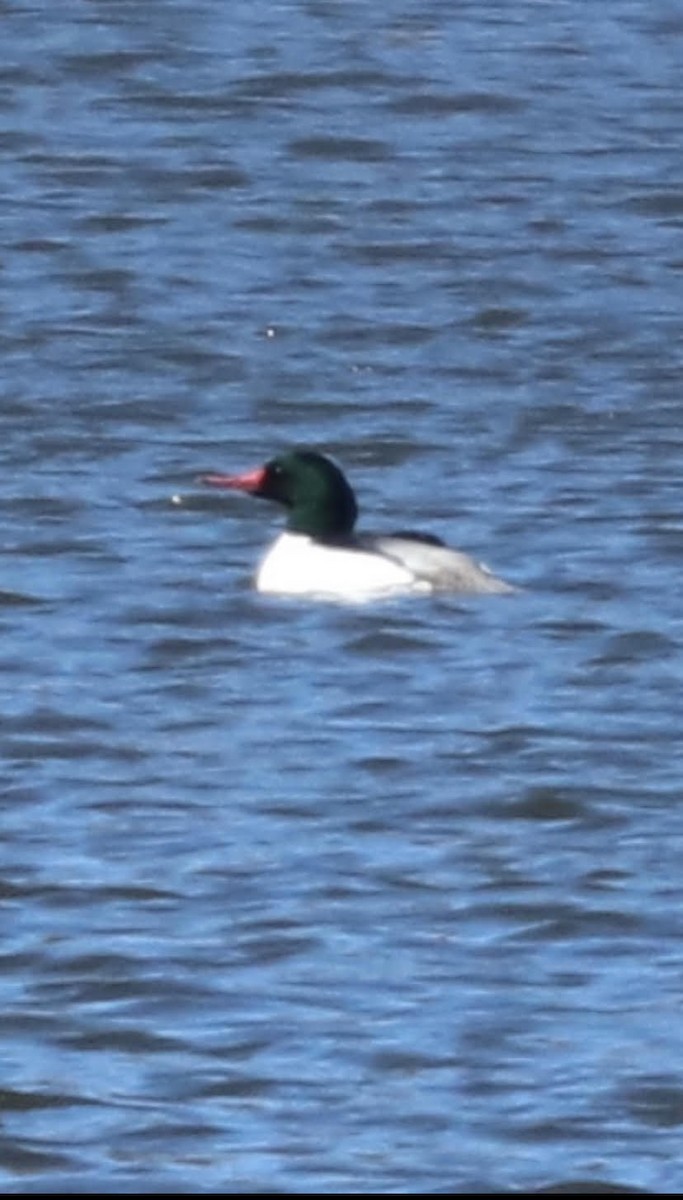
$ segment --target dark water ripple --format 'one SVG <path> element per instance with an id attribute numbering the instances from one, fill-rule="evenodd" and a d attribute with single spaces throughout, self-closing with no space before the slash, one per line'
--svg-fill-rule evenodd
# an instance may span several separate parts
<path id="1" fill-rule="evenodd" d="M 0 2 L 2 440 L 0 444 L 2 817 L 0 834 L 1 1185 L 4 1192 L 527 1192 L 554 1181 L 613 1180 L 662 1192 L 680 1190 L 681 766 L 681 345 L 680 57 L 683 22 L 678 6 L 619 0 L 586 13 L 584 5 L 393 3 L 377 7 L 331 0 L 64 3 L 53 8 Z M 526 589 L 510 603 L 393 603 L 360 609 L 283 603 L 253 595 L 248 579 L 273 517 L 242 499 L 200 495 L 195 480 L 204 469 L 247 466 L 286 443 L 326 446 L 346 464 L 371 523 L 423 526 L 482 556 Z"/>

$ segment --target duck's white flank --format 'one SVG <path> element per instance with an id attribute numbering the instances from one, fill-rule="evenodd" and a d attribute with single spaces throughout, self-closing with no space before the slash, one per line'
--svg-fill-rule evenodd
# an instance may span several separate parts
<path id="1" fill-rule="evenodd" d="M 278 537 L 261 562 L 255 579 L 257 591 L 266 593 L 360 601 L 400 595 L 423 594 L 447 591 L 474 594 L 501 594 L 517 590 L 461 552 L 406 537 L 359 537 L 346 544 L 328 544 L 303 534 L 284 532 Z"/>
<path id="2" fill-rule="evenodd" d="M 402 594 L 431 592 L 432 588 L 429 583 L 417 580 L 408 569 L 390 558 L 354 547 L 328 545 L 302 534 L 284 532 L 276 540 L 264 557 L 257 571 L 255 583 L 259 592 L 283 595 L 304 596 L 362 601 Z"/>

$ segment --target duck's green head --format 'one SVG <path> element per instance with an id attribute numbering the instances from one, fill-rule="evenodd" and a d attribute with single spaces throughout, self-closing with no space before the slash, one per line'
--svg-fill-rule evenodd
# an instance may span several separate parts
<path id="1" fill-rule="evenodd" d="M 306 449 L 295 449 L 278 456 L 256 470 L 240 476 L 209 475 L 203 477 L 203 481 L 214 486 L 244 490 L 254 495 L 280 502 L 288 511 L 287 530 L 315 537 L 332 539 L 351 534 L 357 515 L 357 507 L 354 493 L 340 469 L 328 458 L 318 452 Z"/>

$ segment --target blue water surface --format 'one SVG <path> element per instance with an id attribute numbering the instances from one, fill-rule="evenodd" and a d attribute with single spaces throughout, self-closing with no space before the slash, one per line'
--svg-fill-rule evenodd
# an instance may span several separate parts
<path id="1" fill-rule="evenodd" d="M 677 0 L 453 3 L 417 0 L 231 0 L 66 0 L 54 6 L 4 0 L 0 65 L 1 647 L 0 1018 L 0 1186 L 4 1192 L 411 1192 L 528 1189 L 559 1179 L 598 1177 L 677 1194 L 683 1117 L 681 700 L 682 238 L 681 165 L 683 10 Z M 250 577 L 279 517 L 245 496 L 204 496 L 195 479 L 205 469 L 243 470 L 302 442 L 335 454 L 354 482 L 366 528 L 421 527 L 478 556 L 525 589 L 513 598 L 402 600 L 364 606 L 300 603 L 256 595 Z"/>

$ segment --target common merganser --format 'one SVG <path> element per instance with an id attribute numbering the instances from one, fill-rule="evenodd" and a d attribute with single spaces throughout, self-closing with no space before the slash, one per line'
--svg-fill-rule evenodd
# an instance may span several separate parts
<path id="1" fill-rule="evenodd" d="M 353 533 L 358 510 L 354 493 L 341 470 L 328 458 L 310 449 L 296 449 L 277 457 L 256 469 L 240 475 L 206 474 L 200 481 L 217 488 L 235 489 L 281 503 L 288 511 L 287 527 L 263 558 L 254 581 L 258 592 L 325 598 L 364 600 L 403 594 L 446 592 L 461 593 L 510 593 L 517 590 L 463 553 L 449 548 L 439 539 L 429 534 L 406 532 L 375 536 Z"/>

